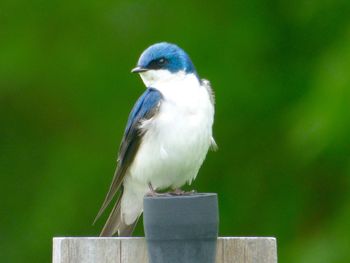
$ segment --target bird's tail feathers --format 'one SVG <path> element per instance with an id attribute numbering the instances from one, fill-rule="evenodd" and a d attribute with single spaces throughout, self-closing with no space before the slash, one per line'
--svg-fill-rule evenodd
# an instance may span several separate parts
<path id="1" fill-rule="evenodd" d="M 125 237 L 131 236 L 138 221 L 138 217 L 131 225 L 127 225 L 123 220 L 121 214 L 121 204 L 123 196 L 123 192 L 117 201 L 106 222 L 100 234 L 101 237 L 107 237 L 112 236 L 118 233 L 118 236 Z"/>
<path id="2" fill-rule="evenodd" d="M 120 169 L 119 166 L 116 170 L 111 183 L 109 190 L 101 207 L 98 213 L 93 222 L 93 226 L 95 224 L 98 219 L 102 214 L 112 200 L 114 196 L 121 187 L 122 181 L 122 175 L 125 171 L 125 169 Z"/>

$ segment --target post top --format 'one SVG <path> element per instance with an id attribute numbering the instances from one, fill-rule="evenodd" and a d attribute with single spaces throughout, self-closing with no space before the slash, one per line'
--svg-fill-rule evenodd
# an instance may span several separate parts
<path id="1" fill-rule="evenodd" d="M 157 196 L 149 196 L 147 195 L 143 198 L 149 200 L 151 199 L 154 200 L 159 200 L 170 199 L 174 200 L 175 199 L 192 199 L 210 197 L 216 197 L 217 195 L 217 193 L 187 193 L 180 195 L 164 194 Z"/>

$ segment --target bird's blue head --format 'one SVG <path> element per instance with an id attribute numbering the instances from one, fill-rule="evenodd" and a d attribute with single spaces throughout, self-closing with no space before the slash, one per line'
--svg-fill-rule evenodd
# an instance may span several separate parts
<path id="1" fill-rule="evenodd" d="M 196 74 L 195 68 L 191 60 L 185 51 L 176 45 L 169 43 L 163 42 L 152 45 L 145 50 L 141 55 L 136 66 L 131 72 L 140 73 L 153 70 L 164 70 L 168 71 L 172 73 L 176 73 L 182 71 L 188 74 L 192 73 Z"/>

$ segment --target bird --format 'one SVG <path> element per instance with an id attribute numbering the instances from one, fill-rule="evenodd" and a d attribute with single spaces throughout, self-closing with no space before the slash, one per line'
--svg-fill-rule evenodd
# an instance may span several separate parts
<path id="1" fill-rule="evenodd" d="M 119 192 L 118 198 L 99 236 L 131 236 L 137 222 L 143 211 L 143 199 L 146 194 L 157 195 L 158 191 L 166 189 L 173 189 L 175 193 L 183 193 L 181 187 L 186 184 L 190 184 L 196 177 L 209 149 L 217 149 L 212 130 L 214 119 L 214 94 L 209 81 L 200 78 L 188 54 L 176 44 L 161 42 L 152 45 L 143 51 L 135 68 L 130 72 L 139 74 L 146 88 L 135 104 L 129 115 L 119 150 L 116 170 L 107 194 L 95 220 L 96 221 Z"/>

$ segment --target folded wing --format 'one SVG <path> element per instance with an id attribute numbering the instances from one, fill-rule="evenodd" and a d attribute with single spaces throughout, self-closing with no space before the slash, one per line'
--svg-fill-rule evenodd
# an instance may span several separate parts
<path id="1" fill-rule="evenodd" d="M 148 88 L 137 101 L 132 110 L 129 116 L 123 138 L 120 147 L 118 157 L 118 165 L 108 192 L 102 205 L 94 221 L 94 222 L 98 219 L 109 204 L 121 186 L 127 170 L 132 163 L 137 153 L 138 148 L 140 144 L 145 131 L 140 128 L 142 121 L 152 118 L 158 113 L 162 99 L 162 94 L 157 90 L 153 88 Z"/>

